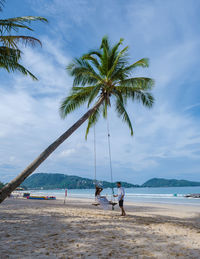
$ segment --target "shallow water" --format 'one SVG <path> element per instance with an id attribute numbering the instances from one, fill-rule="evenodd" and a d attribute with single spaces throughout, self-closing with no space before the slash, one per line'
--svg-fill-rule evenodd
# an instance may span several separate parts
<path id="1" fill-rule="evenodd" d="M 184 195 L 191 193 L 200 193 L 200 187 L 176 187 L 154 188 L 125 188 L 126 193 L 125 200 L 131 202 L 137 202 L 158 203 L 181 204 L 196 205 L 200 205 L 200 199 L 190 198 L 185 198 Z M 89 198 L 94 199 L 94 189 L 71 189 L 67 191 L 69 197 L 80 198 Z M 59 190 L 30 190 L 31 194 L 36 195 L 42 195 L 55 196 L 58 198 L 64 198 L 65 192 L 64 188 Z M 102 191 L 102 195 L 106 195 L 110 200 L 112 191 L 111 189 L 105 189 Z M 115 193 L 117 194 L 117 189 L 114 189 Z"/>

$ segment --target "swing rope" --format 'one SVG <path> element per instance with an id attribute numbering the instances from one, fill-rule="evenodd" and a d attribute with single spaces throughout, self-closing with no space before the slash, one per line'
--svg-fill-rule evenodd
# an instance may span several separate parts
<path id="1" fill-rule="evenodd" d="M 94 174 L 95 172 L 94 177 L 94 181 L 96 187 L 97 182 L 96 177 L 96 135 L 95 124 L 94 127 Z"/>
<path id="2" fill-rule="evenodd" d="M 107 117 L 107 129 L 108 143 L 109 157 L 110 173 L 112 188 L 111 187 L 112 191 L 111 200 L 113 200 L 114 191 L 113 184 L 113 177 L 112 162 L 111 150 L 110 137 L 110 130 L 109 125 L 108 114 Z"/>
<path id="3" fill-rule="evenodd" d="M 108 116 L 107 119 L 107 129 L 108 145 L 109 157 L 110 173 L 110 177 L 112 186 L 111 189 L 112 191 L 110 204 L 112 205 L 112 210 L 114 210 L 114 206 L 118 203 L 115 202 L 114 194 L 113 179 L 112 161 L 111 152 L 110 134 L 109 124 L 108 118 Z M 97 177 L 96 171 L 97 173 L 96 156 L 96 133 L 95 124 L 94 127 L 94 148 L 93 146 L 94 150 L 94 179 L 95 187 L 97 184 L 97 180 L 96 175 Z M 96 206 L 100 204 L 95 204 L 92 204 Z"/>

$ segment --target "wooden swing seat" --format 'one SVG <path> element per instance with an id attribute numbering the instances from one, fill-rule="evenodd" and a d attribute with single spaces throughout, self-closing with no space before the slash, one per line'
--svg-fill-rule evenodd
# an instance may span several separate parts
<path id="1" fill-rule="evenodd" d="M 114 206 L 118 203 L 116 202 L 109 201 L 109 203 L 107 204 Z M 95 202 L 91 204 L 94 206 L 99 206 L 100 204 L 101 203 Z"/>

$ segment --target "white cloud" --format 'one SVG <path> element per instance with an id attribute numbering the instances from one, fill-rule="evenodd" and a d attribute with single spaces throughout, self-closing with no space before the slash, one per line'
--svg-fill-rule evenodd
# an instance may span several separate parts
<path id="1" fill-rule="evenodd" d="M 69 149 L 61 151 L 59 155 L 58 156 L 62 158 L 65 157 L 63 158 L 70 156 L 75 153 L 75 149 L 71 148 L 72 149 Z"/>
<path id="2" fill-rule="evenodd" d="M 20 75 L 15 76 L 15 80 L 14 84 L 16 89 L 21 89 L 25 87 L 28 93 L 37 94 L 59 94 L 63 93 L 65 89 L 69 89 L 71 85 L 71 81 L 68 77 L 65 68 L 69 61 L 68 57 L 65 56 L 55 43 L 50 41 L 50 39 L 44 39 L 43 49 L 35 49 L 27 48 L 22 51 L 24 52 L 23 59 L 23 63 L 27 65 L 28 63 L 28 67 L 31 71 L 39 79 L 38 83 L 27 77 L 25 78 Z"/>

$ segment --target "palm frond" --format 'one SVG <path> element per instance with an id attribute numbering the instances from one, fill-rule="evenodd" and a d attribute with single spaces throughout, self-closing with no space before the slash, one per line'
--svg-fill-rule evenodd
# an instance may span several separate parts
<path id="1" fill-rule="evenodd" d="M 124 105 L 118 97 L 117 96 L 116 103 L 116 110 L 118 114 L 119 117 L 122 117 L 123 121 L 127 124 L 131 132 L 131 135 L 133 135 L 133 128 L 131 122 L 131 121 L 125 108 Z"/>
<path id="2" fill-rule="evenodd" d="M 154 98 L 150 92 L 136 91 L 135 90 L 135 95 L 136 99 L 140 102 L 142 102 L 142 104 L 148 108 L 152 108 L 152 107 L 154 103 Z"/>
<path id="3" fill-rule="evenodd" d="M 0 56 L 2 59 L 6 59 L 8 56 L 9 54 L 9 58 L 12 58 L 14 62 L 18 61 L 20 59 L 21 55 L 21 51 L 18 49 L 9 48 L 4 46 L 0 46 Z"/>
<path id="4" fill-rule="evenodd" d="M 112 73 L 111 78 L 114 81 L 120 80 L 124 80 L 128 78 L 131 75 L 135 68 L 139 67 L 143 67 L 144 68 L 149 66 L 148 59 L 146 58 L 144 58 L 136 62 L 129 66 L 127 66 L 128 62 L 125 58 L 121 66 L 116 66 L 116 67 Z"/>
<path id="5" fill-rule="evenodd" d="M 100 83 L 99 85 L 98 83 L 92 90 L 90 93 L 88 101 L 88 108 L 92 102 L 96 97 L 100 91 L 101 87 Z"/>
<path id="6" fill-rule="evenodd" d="M 123 57 L 127 51 L 128 50 L 128 46 L 125 47 L 125 48 L 120 51 L 114 61 L 112 66 L 108 72 L 108 77 L 110 77 L 115 69 L 116 69 L 116 66 L 120 66 L 121 68 L 121 64 L 122 65 L 126 62 L 127 62 L 126 58 L 124 61 L 124 57 Z M 120 61 L 120 65 L 119 63 Z"/>
<path id="7" fill-rule="evenodd" d="M 126 105 L 127 103 L 127 97 L 129 97 L 125 91 L 120 91 L 121 88 L 115 87 L 113 90 L 114 95 L 118 97 L 123 104 Z M 124 89 L 122 86 L 123 90 L 124 90 Z"/>
<path id="8" fill-rule="evenodd" d="M 100 69 L 100 65 L 97 59 L 91 55 L 87 54 L 83 55 L 82 58 L 84 60 L 88 60 L 92 62 L 96 68 L 96 69 Z"/>
<path id="9" fill-rule="evenodd" d="M 2 46 L 0 46 L 0 67 L 5 69 L 9 72 L 19 71 L 22 74 L 31 76 L 33 80 L 37 80 L 37 78 L 27 69 L 19 63 L 19 62 L 21 58 L 21 52 L 19 46 L 20 43 L 25 45 L 31 45 L 32 47 L 37 43 L 41 44 L 40 40 L 34 37 L 23 35 L 11 35 L 11 33 L 14 29 L 17 33 L 19 29 L 25 29 L 33 31 L 29 24 L 34 21 L 38 21 L 47 22 L 47 19 L 42 17 L 36 16 L 26 16 L 22 17 L 18 17 L 6 19 L 0 19 L 0 42 Z M 4 2 L 0 0 L 0 4 Z"/>
<path id="10" fill-rule="evenodd" d="M 13 73 L 14 71 L 18 71 L 24 75 L 28 76 L 28 75 L 34 80 L 38 80 L 36 76 L 31 73 L 30 71 L 20 64 L 18 63 L 14 64 L 13 63 L 12 69 Z"/>
<path id="11" fill-rule="evenodd" d="M 87 84 L 96 84 L 97 82 L 102 80 L 100 76 L 96 73 L 92 66 L 86 61 L 81 59 L 74 59 L 74 61 L 66 67 L 70 75 L 74 77 L 73 86 L 83 85 L 81 86 L 83 86 Z"/>
<path id="12" fill-rule="evenodd" d="M 153 79 L 145 77 L 136 77 L 132 78 L 129 78 L 124 80 L 120 80 L 119 83 L 120 86 L 123 87 L 132 87 L 144 90 L 151 90 L 155 83 L 155 81 Z"/>
<path id="13" fill-rule="evenodd" d="M 0 19 L 0 32 L 1 34 L 10 33 L 13 29 L 13 31 L 18 32 L 20 28 L 21 29 L 26 29 L 32 31 L 34 30 L 29 26 L 16 23 L 8 21 L 9 20 L 3 19 L 5 20 Z"/>
<path id="14" fill-rule="evenodd" d="M 101 73 L 103 76 L 107 76 L 109 61 L 109 46 L 106 36 L 102 41 L 101 49 L 102 47 L 103 51 L 102 49 L 102 55 L 100 60 L 101 62 Z"/>
<path id="15" fill-rule="evenodd" d="M 101 88 L 101 85 L 100 84 L 96 84 L 98 85 L 83 87 L 72 87 L 72 95 L 75 94 L 79 94 L 81 92 L 82 95 L 85 92 L 88 96 L 88 107 L 90 106 L 91 102 L 95 99 L 99 92 Z"/>
<path id="16" fill-rule="evenodd" d="M 17 22 L 21 24 L 27 23 L 29 24 L 34 21 L 38 21 L 47 22 L 49 21 L 45 18 L 40 16 L 20 16 L 22 17 L 17 17 L 6 19 L 8 21 L 13 22 Z"/>
<path id="17" fill-rule="evenodd" d="M 73 86 L 72 89 L 72 93 L 78 92 L 81 91 L 87 91 L 92 90 L 97 86 L 95 85 L 93 86 L 89 86 L 85 87 L 87 86 L 81 87 L 80 86 L 78 87 Z"/>
<path id="18" fill-rule="evenodd" d="M 101 58 L 102 54 L 102 51 L 100 50 L 92 50 L 90 51 L 86 54 L 82 55 L 85 56 L 86 55 L 91 56 L 95 56 L 99 58 Z"/>
<path id="19" fill-rule="evenodd" d="M 86 90 L 84 91 L 80 91 L 77 93 L 73 93 L 69 96 L 64 99 L 61 104 L 60 109 L 60 115 L 63 119 L 69 114 L 78 108 L 82 105 L 87 101 L 89 96 L 90 90 Z"/>
<path id="20" fill-rule="evenodd" d="M 89 116 L 88 123 L 86 131 L 85 138 L 87 141 L 87 138 L 90 128 L 97 123 L 97 122 L 100 117 L 100 107 L 98 107 L 90 117 Z"/>
<path id="21" fill-rule="evenodd" d="M 140 88 L 126 87 L 117 87 L 118 91 L 122 94 L 123 97 L 127 99 L 127 98 L 131 98 L 133 101 L 138 100 L 136 101 L 142 102 L 143 105 L 149 108 L 151 108 L 152 107 L 154 103 L 154 99 L 152 95 L 149 91 L 145 90 L 141 90 Z"/>
<path id="22" fill-rule="evenodd" d="M 137 67 L 141 67 L 146 68 L 144 67 L 149 67 L 149 59 L 147 58 L 142 58 L 144 59 L 140 59 L 140 60 L 136 62 L 131 65 L 124 68 L 124 72 L 126 72 L 131 71 Z"/>
<path id="23" fill-rule="evenodd" d="M 0 36 L 0 42 L 2 42 L 4 46 L 9 47 L 7 48 L 12 48 L 16 49 L 20 48 L 18 47 L 18 43 L 23 43 L 25 45 L 31 45 L 32 47 L 35 46 L 36 43 L 39 43 L 42 47 L 42 44 L 40 40 L 36 38 L 28 36 Z"/>
<path id="24" fill-rule="evenodd" d="M 21 54 L 20 50 L 16 49 L 8 48 L 3 46 L 1 47 L 0 48 L 0 68 L 4 68 L 5 69 L 9 72 L 19 71 L 21 73 L 25 75 L 30 75 L 33 80 L 37 80 L 37 79 L 32 73 L 19 63 L 19 60 L 21 56 Z"/>
<path id="25" fill-rule="evenodd" d="M 33 30 L 30 26 L 26 25 L 29 24 L 34 21 L 48 22 L 48 20 L 46 18 L 37 16 L 25 16 L 23 17 L 19 17 L 4 19 L 0 19 L 0 31 L 1 33 L 5 32 L 10 33 L 12 29 L 13 30 L 17 31 L 22 28 L 27 29 L 32 31 Z"/>
<path id="26" fill-rule="evenodd" d="M 119 42 L 113 46 L 113 47 L 110 52 L 109 59 L 109 70 L 111 68 L 116 57 L 118 53 L 117 51 L 119 47 L 123 42 L 124 40 L 122 37 Z"/>
<path id="27" fill-rule="evenodd" d="M 106 34 L 102 39 L 101 46 L 100 44 L 100 49 L 107 49 L 108 52 L 110 48 L 109 47 L 110 43 L 109 45 L 108 37 Z"/>

